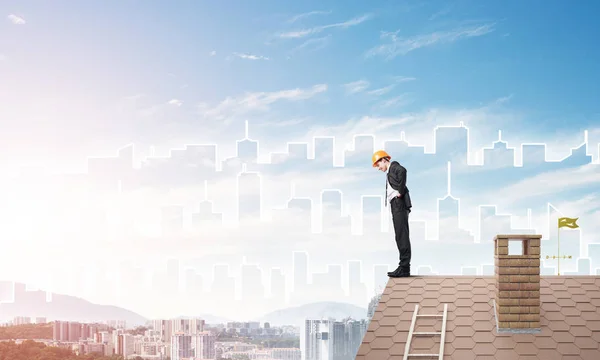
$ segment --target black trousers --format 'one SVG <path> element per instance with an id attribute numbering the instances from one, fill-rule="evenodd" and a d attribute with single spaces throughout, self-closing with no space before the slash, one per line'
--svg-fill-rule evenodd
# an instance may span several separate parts
<path id="1" fill-rule="evenodd" d="M 403 198 L 394 198 L 390 203 L 393 224 L 395 232 L 395 238 L 399 254 L 399 266 L 404 270 L 410 270 L 411 254 L 411 246 L 409 232 L 409 224 L 408 220 L 410 209 L 406 208 Z"/>

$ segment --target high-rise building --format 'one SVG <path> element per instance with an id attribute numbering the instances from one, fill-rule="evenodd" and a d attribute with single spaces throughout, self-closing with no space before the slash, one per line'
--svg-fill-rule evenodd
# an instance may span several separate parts
<path id="1" fill-rule="evenodd" d="M 82 336 L 82 330 L 81 326 L 82 324 L 75 322 L 69 322 L 68 325 L 68 336 L 69 342 L 75 342 L 80 340 Z"/>
<path id="2" fill-rule="evenodd" d="M 469 131 L 461 121 L 459 126 L 441 126 L 436 128 L 434 133 L 435 139 L 435 150 L 437 158 L 447 161 L 451 161 L 466 165 L 468 162 Z"/>
<path id="3" fill-rule="evenodd" d="M 67 336 L 62 330 L 62 323 L 64 322 L 58 321 L 54 321 L 53 326 L 53 340 L 56 341 L 64 341 Z"/>
<path id="4" fill-rule="evenodd" d="M 441 199 L 438 199 L 438 238 L 440 242 L 451 243 L 463 243 L 474 242 L 474 237 L 467 231 L 460 227 L 460 201 L 452 195 L 451 186 L 451 162 L 447 162 L 447 193 L 445 197 Z"/>
<path id="5" fill-rule="evenodd" d="M 503 170 L 507 168 L 513 168 L 514 166 L 515 156 L 514 149 L 509 149 L 507 143 L 503 141 L 501 135 L 501 130 L 498 133 L 498 140 L 494 142 L 492 148 L 485 148 L 483 156 L 483 166 L 492 169 L 503 168 Z"/>
<path id="6" fill-rule="evenodd" d="M 262 181 L 260 175 L 256 172 L 250 172 L 246 171 L 246 165 L 243 165 L 242 172 L 238 176 L 237 182 L 238 200 L 238 219 L 251 218 L 259 220 L 261 217 L 261 211 L 262 207 L 261 203 L 262 199 L 261 192 Z"/>
<path id="7" fill-rule="evenodd" d="M 180 277 L 180 265 L 178 259 L 170 259 L 167 263 L 167 285 L 166 289 L 168 294 L 172 296 L 179 293 Z"/>
<path id="8" fill-rule="evenodd" d="M 116 354 L 124 357 L 122 358 L 127 358 L 135 353 L 135 338 L 130 334 L 119 334 L 117 338 L 116 350 Z"/>
<path id="9" fill-rule="evenodd" d="M 216 336 L 208 332 L 202 332 L 193 336 L 192 344 L 193 350 L 194 348 L 195 359 L 215 359 L 215 346 Z"/>
<path id="10" fill-rule="evenodd" d="M 362 266 L 361 261 L 357 260 L 348 261 L 348 282 L 349 296 L 351 300 L 355 303 L 360 304 L 364 304 L 364 301 L 366 301 L 367 293 L 366 286 L 362 279 Z"/>
<path id="11" fill-rule="evenodd" d="M 256 265 L 252 264 L 243 264 L 241 272 L 242 288 L 242 301 L 248 301 L 252 304 L 264 300 L 264 287 L 262 279 L 262 272 L 260 268 Z"/>
<path id="12" fill-rule="evenodd" d="M 345 167 L 356 166 L 361 166 L 365 164 L 365 159 L 369 159 L 372 155 L 374 151 L 374 135 L 355 135 L 353 141 L 353 150 L 346 150 L 344 154 L 344 163 Z"/>
<path id="13" fill-rule="evenodd" d="M 361 196 L 362 228 L 362 235 L 370 235 L 374 234 L 381 233 L 382 225 L 382 213 L 383 203 L 384 199 L 378 195 L 371 195 L 367 196 Z"/>
<path id="14" fill-rule="evenodd" d="M 175 319 L 171 320 L 171 324 L 172 332 L 176 334 L 195 335 L 204 332 L 205 321 L 201 319 L 197 318 L 183 318 L 181 319 Z"/>
<path id="15" fill-rule="evenodd" d="M 367 328 L 368 323 L 364 320 L 357 321 L 349 318 L 340 321 L 336 321 L 332 319 L 324 320 L 306 320 L 301 330 L 300 339 L 300 344 L 302 356 L 302 360 L 351 360 L 355 359 L 358 349 L 361 343 Z"/>
<path id="16" fill-rule="evenodd" d="M 235 299 L 235 278 L 229 274 L 229 265 L 225 264 L 216 264 L 213 268 L 214 273 L 213 277 L 213 281 L 211 287 L 211 297 L 221 299 L 218 301 L 223 301 L 227 302 Z"/>
<path id="17" fill-rule="evenodd" d="M 174 334 L 182 334 L 191 335 L 190 328 L 190 320 L 188 319 L 173 319 L 171 320 L 172 324 L 172 330 Z"/>
<path id="18" fill-rule="evenodd" d="M 300 332 L 300 346 L 302 353 L 302 360 L 333 360 L 333 342 L 331 339 L 330 333 L 333 328 L 333 320 L 314 320 L 306 319 Z"/>
<path id="19" fill-rule="evenodd" d="M 301 350 L 297 348 L 274 348 L 270 351 L 271 355 L 271 359 L 286 360 L 301 360 Z"/>
<path id="20" fill-rule="evenodd" d="M 338 233 L 341 231 L 350 231 L 350 217 L 342 217 L 343 196 L 341 191 L 336 189 L 332 189 L 330 190 L 323 190 L 321 194 L 322 230 L 323 233 L 329 233 L 334 232 Z"/>
<path id="21" fill-rule="evenodd" d="M 18 316 L 13 318 L 13 325 L 17 326 L 31 324 L 31 319 L 30 317 Z"/>
<path id="22" fill-rule="evenodd" d="M 274 304 L 279 305 L 283 304 L 285 300 L 286 290 L 285 276 L 280 268 L 272 268 L 271 271 L 271 298 Z"/>
<path id="23" fill-rule="evenodd" d="M 545 164 L 546 160 L 546 144 L 521 144 L 522 162 L 522 166 L 527 169 L 536 168 L 540 166 Z"/>
<path id="24" fill-rule="evenodd" d="M 126 327 L 126 321 L 124 320 L 109 320 L 108 322 L 107 320 L 107 325 L 115 329 L 125 329 Z"/>
<path id="25" fill-rule="evenodd" d="M 302 233 L 312 233 L 312 199 L 308 198 L 302 198 L 292 197 L 287 203 L 287 213 L 293 216 L 294 220 L 291 226 L 297 230 Z"/>
<path id="26" fill-rule="evenodd" d="M 207 145 L 187 145 L 185 151 L 185 156 L 187 163 L 193 165 L 191 168 L 195 169 L 196 173 L 196 178 L 206 178 L 216 171 L 216 156 L 217 146 L 209 144 Z"/>
<path id="27" fill-rule="evenodd" d="M 293 276 L 294 280 L 294 292 L 300 292 L 305 291 L 308 284 L 308 253 L 304 252 L 297 251 L 293 253 L 293 264 L 294 272 Z"/>
<path id="28" fill-rule="evenodd" d="M 191 335 L 195 335 L 204 332 L 205 321 L 201 319 L 197 318 L 191 318 L 189 321 L 189 330 Z"/>
<path id="29" fill-rule="evenodd" d="M 293 143 L 288 143 L 287 163 L 293 166 L 296 165 L 300 165 L 306 162 L 308 157 L 308 144 L 303 142 L 297 142 Z"/>
<path id="30" fill-rule="evenodd" d="M 194 350 L 192 346 L 192 336 L 181 333 L 177 333 L 172 336 L 171 341 L 171 353 L 170 360 L 182 360 L 194 357 Z"/>
<path id="31" fill-rule="evenodd" d="M 328 136 L 324 137 L 315 137 L 313 140 L 313 144 L 314 158 L 316 165 L 321 165 L 324 167 L 333 167 L 334 163 L 335 140 L 333 136 Z"/>
<path id="32" fill-rule="evenodd" d="M 184 208 L 181 206 L 166 206 L 161 209 L 162 217 L 161 225 L 164 236 L 168 236 L 179 235 L 183 231 L 184 223 Z"/>
<path id="33" fill-rule="evenodd" d="M 331 345 L 332 349 L 332 354 L 331 358 L 334 360 L 346 360 L 346 351 L 347 343 L 345 335 L 346 335 L 346 328 L 344 322 L 334 321 L 332 325 L 330 336 Z"/>
<path id="34" fill-rule="evenodd" d="M 152 328 L 159 333 L 160 338 L 162 342 L 169 342 L 171 338 L 173 333 L 172 328 L 172 321 L 170 320 L 159 319 L 157 320 L 153 320 L 151 324 L 152 324 Z"/>
<path id="35" fill-rule="evenodd" d="M 363 320 L 358 321 L 348 318 L 340 321 L 336 321 L 332 319 L 324 320 L 306 320 L 301 331 L 300 342 L 301 351 L 303 360 L 351 360 L 355 359 L 358 349 L 366 332 L 367 326 L 367 322 Z"/>
<path id="36" fill-rule="evenodd" d="M 200 202 L 198 208 L 198 212 L 192 213 L 192 225 L 194 229 L 199 230 L 204 230 L 204 228 L 208 227 L 222 224 L 223 217 L 221 213 L 215 213 L 213 209 L 213 202 L 205 198 L 204 200 Z"/>
<path id="37" fill-rule="evenodd" d="M 351 320 L 346 322 L 345 337 L 346 341 L 345 354 L 346 359 L 350 360 L 355 359 L 357 353 L 367 329 L 368 325 L 367 320 L 363 320 L 357 321 Z"/>
<path id="38" fill-rule="evenodd" d="M 258 160 L 259 146 L 259 142 L 255 140 L 250 139 L 249 134 L 249 125 L 247 120 L 245 123 L 245 135 L 243 139 L 236 141 L 237 145 L 237 158 L 244 164 L 251 167 L 255 165 Z"/>
<path id="39" fill-rule="evenodd" d="M 481 205 L 479 208 L 479 241 L 488 243 L 492 241 L 497 234 L 534 234 L 535 230 L 533 229 L 513 229 L 512 226 L 511 214 L 498 214 L 496 206 L 488 205 Z"/>
<path id="40" fill-rule="evenodd" d="M 373 267 L 373 290 L 377 293 L 381 293 L 386 286 L 388 279 L 386 273 L 390 270 L 390 266 L 386 264 L 374 264 Z"/>

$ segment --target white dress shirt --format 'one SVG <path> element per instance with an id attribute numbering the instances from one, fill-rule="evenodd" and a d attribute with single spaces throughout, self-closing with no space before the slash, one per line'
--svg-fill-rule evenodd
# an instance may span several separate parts
<path id="1" fill-rule="evenodd" d="M 389 172 L 389 166 L 386 172 L 387 192 L 387 202 L 390 203 L 392 199 L 399 196 L 400 194 L 397 190 L 393 189 L 389 183 L 388 177 L 387 176 Z"/>

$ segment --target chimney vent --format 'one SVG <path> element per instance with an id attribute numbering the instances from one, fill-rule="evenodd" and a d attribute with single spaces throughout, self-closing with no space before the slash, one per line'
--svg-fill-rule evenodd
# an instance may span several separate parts
<path id="1" fill-rule="evenodd" d="M 495 273 L 496 294 L 495 299 L 497 324 L 499 330 L 513 330 L 540 329 L 540 249 L 541 235 L 497 235 L 494 239 Z M 509 241 L 522 242 L 522 255 L 509 255 Z"/>

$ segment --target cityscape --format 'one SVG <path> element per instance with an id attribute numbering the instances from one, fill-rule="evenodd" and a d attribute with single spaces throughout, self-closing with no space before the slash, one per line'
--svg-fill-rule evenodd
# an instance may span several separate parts
<path id="1" fill-rule="evenodd" d="M 496 328 L 546 327 L 557 342 L 573 330 L 575 348 L 552 350 L 596 359 L 585 347 L 598 331 L 597 283 L 588 279 L 600 276 L 600 112 L 597 99 L 599 53 L 593 46 L 598 5 L 561 2 L 539 4 L 466 1 L 280 2 L 78 2 L 55 0 L 51 5 L 27 0 L 0 3 L 0 360 L 321 360 L 386 359 L 409 353 L 417 315 L 442 310 L 440 335 L 447 331 L 445 355 L 463 360 L 482 353 L 551 356 L 544 342 L 529 341 L 523 348 L 507 349 L 502 336 L 489 337 L 497 316 Z M 394 275 L 407 233 L 394 230 L 389 178 L 373 153 L 383 150 L 404 168 L 412 205 L 409 212 L 410 266 Z M 571 324 L 580 314 L 591 334 Z M 529 237 L 519 249 L 510 235 Z M 417 340 L 414 351 L 431 348 Z"/>
<path id="2" fill-rule="evenodd" d="M 239 276 L 234 276 L 233 263 L 194 264 L 192 258 L 202 253 L 153 262 L 154 269 L 125 260 L 115 268 L 118 281 L 107 284 L 104 271 L 100 271 L 95 261 L 79 272 L 79 291 L 96 290 L 109 296 L 103 289 L 112 288 L 117 299 L 131 298 L 134 293 L 157 291 L 174 295 L 185 293 L 189 299 L 209 294 L 220 302 L 268 303 L 264 309 L 277 309 L 289 304 L 301 305 L 316 294 L 322 294 L 322 300 L 344 300 L 362 306 L 387 280 L 385 273 L 394 262 L 389 256 L 381 256 L 389 250 L 390 222 L 380 194 L 363 195 L 360 188 L 325 189 L 315 198 L 287 193 L 279 194 L 277 201 L 286 203 L 286 208 L 271 210 L 271 219 L 266 219 L 261 179 L 279 171 L 270 168 L 291 166 L 304 169 L 318 168 L 334 173 L 345 169 L 332 166 L 332 149 L 315 140 L 313 157 L 307 158 L 308 144 L 297 144 L 272 165 L 257 162 L 258 142 L 246 138 L 238 142 L 238 157 L 224 160 L 218 168 L 216 145 L 188 146 L 183 150 L 173 150 L 168 158 L 146 158 L 139 169 L 132 166 L 133 147 L 121 149 L 117 158 L 89 159 L 89 171 L 85 176 L 57 174 L 46 178 L 54 183 L 61 182 L 111 196 L 122 196 L 148 184 L 152 187 L 200 184 L 207 190 L 201 196 L 209 196 L 211 184 L 227 177 L 236 177 L 239 190 L 237 205 L 239 223 L 226 234 L 243 234 L 248 228 L 243 218 L 260 218 L 261 227 L 254 228 L 257 235 L 284 226 L 292 238 L 317 243 L 325 239 L 333 244 L 344 236 L 347 247 L 370 240 L 376 244 L 366 253 L 341 263 L 325 263 L 324 271 L 316 271 L 313 257 L 325 254 L 280 247 L 277 254 L 286 258 L 291 267 L 271 260 L 273 267 L 264 267 L 271 257 L 249 249 L 239 265 Z M 428 192 L 430 198 L 436 197 L 436 221 L 423 221 L 417 209 L 411 223 L 411 237 L 417 254 L 415 269 L 417 274 L 491 274 L 492 256 L 485 245 L 496 233 L 538 233 L 543 223 L 532 224 L 532 209 L 523 209 L 519 227 L 513 226 L 515 216 L 499 212 L 497 205 L 479 205 L 476 209 L 477 228 L 463 226 L 460 183 L 456 181 L 467 175 L 472 180 L 480 174 L 466 172 L 460 167 L 467 162 L 468 128 L 462 125 L 435 129 L 436 153 L 428 154 L 404 140 L 385 143 L 385 149 L 399 157 L 410 170 L 418 165 L 440 169 L 434 181 L 443 184 L 444 191 Z M 206 199 L 192 205 L 160 206 L 160 227 L 155 235 L 140 234 L 139 224 L 149 220 L 141 218 L 115 226 L 99 220 L 93 235 L 109 246 L 120 239 L 134 244 L 142 242 L 160 244 L 166 241 L 184 247 L 194 241 L 206 242 L 206 230 L 222 244 L 228 241 L 220 237 L 214 227 L 226 227 L 223 220 L 225 214 L 214 211 L 214 201 Z M 514 152 L 500 139 L 484 152 L 484 165 L 465 165 L 471 167 L 498 166 L 499 161 L 505 165 L 504 174 L 521 173 L 533 174 L 567 166 L 591 166 L 594 173 L 600 168 L 588 153 L 588 146 L 587 139 L 561 162 L 544 162 L 544 145 L 523 145 L 522 167 L 509 166 L 514 162 Z M 563 254 L 569 254 L 571 261 L 564 260 L 563 268 L 572 273 L 595 274 L 600 266 L 600 249 L 598 243 L 582 241 L 580 230 L 563 231 Z M 346 162 L 352 164 L 353 159 L 367 159 L 374 148 L 374 136 L 356 136 L 354 150 L 345 154 Z M 209 163 L 210 167 L 179 178 L 180 184 L 168 184 L 151 174 L 168 174 L 165 168 L 180 174 L 186 167 Z M 473 258 L 441 259 L 445 247 L 468 248 Z M 537 214 L 549 224 L 556 221 L 560 210 L 549 204 L 544 211 Z M 548 255 L 555 255 L 556 232 L 551 231 L 544 241 Z M 14 180 L 22 185 L 41 175 L 24 171 Z M 557 261 L 550 258 L 543 262 L 543 274 L 554 274 Z M 431 201 L 421 192 L 422 183 L 415 183 L 411 191 L 420 202 Z M 447 138 L 461 139 L 451 152 L 442 148 Z M 105 216 L 111 209 L 94 209 L 82 218 Z M 246 262 L 249 257 L 260 260 L 260 264 Z M 3 301 L 9 301 L 11 294 L 4 294 Z M 272 242 L 263 245 L 279 247 Z M 535 164 L 534 170 L 529 169 L 529 164 Z M 160 167 L 153 166 L 159 160 Z M 155 268 L 159 263 L 163 270 Z"/>
<path id="3" fill-rule="evenodd" d="M 62 344 L 82 354 L 96 352 L 107 355 L 139 356 L 144 359 L 229 358 L 300 359 L 303 350 L 310 359 L 320 359 L 318 353 L 326 351 L 339 360 L 352 359 L 357 350 L 387 279 L 383 274 L 391 268 L 390 263 L 377 263 L 367 256 L 358 257 L 343 264 L 328 263 L 324 272 L 312 271 L 310 251 L 291 250 L 291 269 L 282 266 L 268 268 L 242 260 L 238 277 L 233 276 L 230 263 L 214 263 L 208 275 L 190 267 L 184 268 L 187 258 L 165 260 L 166 270 L 152 271 L 125 261 L 118 265 L 116 282 L 97 271 L 96 278 L 89 276 L 92 265 L 82 269 L 71 290 L 73 294 L 94 295 L 88 290 L 113 289 L 113 294 L 104 292 L 104 303 L 113 303 L 131 309 L 139 309 L 137 303 L 122 301 L 141 295 L 194 308 L 210 309 L 215 302 L 234 307 L 238 304 L 250 304 L 254 308 L 272 310 L 314 302 L 316 293 L 318 301 L 342 301 L 365 308 L 363 320 L 314 318 L 282 325 L 298 343 L 292 348 L 262 349 L 256 344 L 216 340 L 221 333 L 258 338 L 283 335 L 281 328 L 257 321 L 215 325 L 205 332 L 205 320 L 151 320 L 146 330 L 133 334 L 124 331 L 124 320 L 108 323 L 103 327 L 54 319 L 52 344 Z M 431 167 L 439 167 L 445 161 L 445 195 L 437 197 L 437 238 L 429 234 L 426 220 L 411 220 L 411 239 L 420 255 L 414 269 L 417 275 L 437 275 L 441 273 L 492 276 L 494 269 L 488 244 L 496 233 L 538 233 L 532 225 L 532 209 L 527 209 L 525 226 L 515 228 L 509 214 L 499 214 L 496 205 L 479 205 L 479 228 L 471 229 L 460 226 L 460 199 L 453 194 L 457 185 L 455 173 L 461 174 L 461 165 L 469 167 L 466 143 L 450 156 L 443 152 L 428 154 L 409 145 L 402 134 L 402 140 L 385 144 L 385 149 L 415 164 L 426 163 Z M 262 173 L 272 174 L 271 166 L 286 166 L 292 158 L 296 167 L 324 166 L 320 159 L 326 158 L 329 171 L 343 171 L 332 164 L 333 153 L 320 153 L 315 145 L 313 158 L 306 156 L 308 147 L 294 155 L 292 150 L 273 164 L 263 164 L 257 161 L 258 142 L 246 138 L 237 143 L 239 148 L 251 148 L 250 155 L 224 160 L 221 170 L 216 165 L 216 145 L 208 158 L 189 156 L 208 153 L 187 145 L 180 156 L 174 150 L 169 158 L 162 159 L 161 165 L 178 172 L 191 164 L 212 163 L 211 171 L 199 171 L 187 182 L 204 184 L 204 199 L 196 206 L 162 206 L 159 233 L 141 236 L 135 222 L 116 229 L 105 223 L 105 228 L 96 228 L 101 234 L 124 238 L 178 242 L 185 244 L 194 239 L 202 239 L 205 229 L 217 226 L 225 228 L 222 213 L 214 211 L 214 203 L 208 199 L 210 184 L 225 172 L 226 164 L 238 164 L 227 175 L 237 177 L 239 221 L 233 231 L 245 231 L 244 218 L 262 218 L 266 209 L 262 206 Z M 272 218 L 263 220 L 264 227 L 275 226 L 291 218 L 295 221 L 285 225 L 289 234 L 317 241 L 333 241 L 341 235 L 358 242 L 383 240 L 391 235 L 381 195 L 360 195 L 358 202 L 347 202 L 341 189 L 323 189 L 317 199 L 296 196 L 293 183 L 291 193 L 279 195 L 280 202 L 288 198 L 286 207 L 272 212 Z M 117 158 L 89 159 L 89 172 L 85 176 L 56 174 L 49 177 L 111 196 L 122 196 L 149 182 L 156 188 L 162 182 L 153 179 L 148 170 L 154 158 L 146 158 L 139 168 L 122 166 L 132 163 L 133 147 L 121 149 Z M 588 153 L 587 132 L 584 142 L 560 163 L 543 162 L 530 156 L 538 151 L 523 150 L 522 168 L 510 166 L 515 156 L 500 138 L 485 154 L 483 167 L 489 159 L 501 159 L 504 153 L 505 171 L 528 171 L 527 165 L 534 162 L 540 172 L 567 163 L 598 168 Z M 589 274 L 600 272 L 600 243 L 590 243 L 585 246 L 578 230 L 562 233 L 565 274 Z M 355 139 L 354 152 L 345 154 L 346 158 L 367 158 L 374 148 L 374 137 L 363 135 Z M 551 275 L 556 273 L 553 242 L 555 234 L 551 233 L 544 250 L 541 273 Z M 435 128 L 435 138 L 444 143 L 444 133 L 461 132 L 463 140 L 468 139 L 468 127 L 460 126 Z M 440 259 L 446 247 L 450 251 L 469 251 L 474 259 Z M 13 325 L 47 322 L 41 311 L 34 320 L 19 315 L 13 319 Z M 5 305 L 15 301 L 15 288 L 4 285 L 0 300 Z M 22 184 L 40 176 L 24 171 L 14 180 Z M 559 211 L 549 204 L 546 215 L 549 223 L 558 217 Z M 39 287 L 47 291 L 44 302 L 53 302 L 52 294 L 69 292 Z M 344 204 L 349 208 L 359 205 L 360 216 L 353 217 L 343 209 Z M 104 164 L 101 173 L 93 173 L 100 163 Z M 104 244 L 110 244 L 111 238 L 104 238 Z"/>
<path id="4" fill-rule="evenodd" d="M 207 359 L 256 359 L 301 360 L 303 351 L 308 358 L 322 358 L 323 354 L 337 360 L 350 360 L 354 358 L 368 326 L 368 320 L 355 321 L 349 318 L 339 321 L 333 319 L 323 320 L 314 320 L 308 319 L 299 327 L 289 326 L 273 327 L 267 322 L 263 324 L 256 322 L 229 322 L 225 324 L 206 324 L 204 320 L 196 318 L 186 319 L 151 320 L 147 326 L 129 328 L 124 320 L 108 321 L 104 323 L 84 323 L 64 321 L 55 321 L 49 324 L 44 317 L 33 318 L 20 316 L 2 325 L 21 327 L 33 324 L 40 326 L 50 325 L 52 339 L 36 339 L 48 346 L 70 349 L 78 355 L 100 354 L 106 356 L 121 356 L 126 359 L 160 360 Z M 264 344 L 282 339 L 290 341 L 293 346 L 285 347 L 277 346 L 264 348 Z M 374 301 L 372 301 L 369 310 L 372 316 Z"/>

